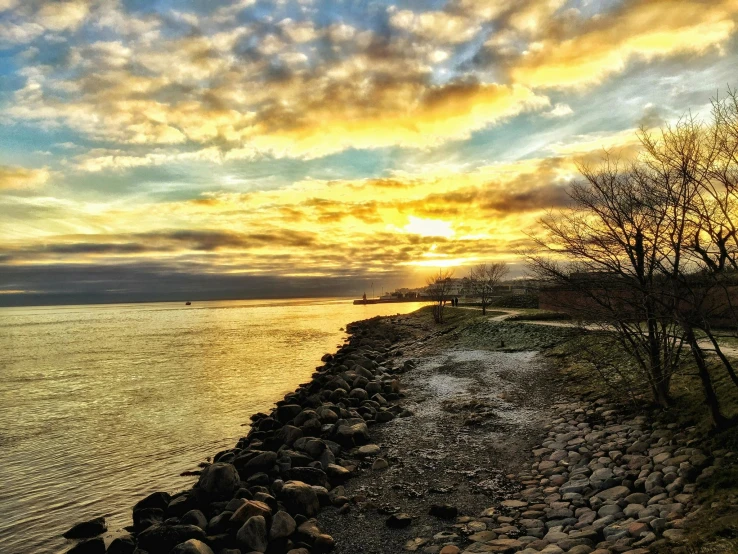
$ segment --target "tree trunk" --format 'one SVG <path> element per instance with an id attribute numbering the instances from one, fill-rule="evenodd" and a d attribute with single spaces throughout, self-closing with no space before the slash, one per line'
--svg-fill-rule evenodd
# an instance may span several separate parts
<path id="1" fill-rule="evenodd" d="M 696 362 L 700 379 L 702 383 L 705 400 L 709 410 L 713 426 L 717 429 L 724 429 L 730 426 L 731 422 L 721 412 L 718 399 L 712 384 L 711 378 L 705 360 L 704 353 L 697 343 L 697 340 L 692 329 L 687 327 L 686 332 L 686 337 Z"/>

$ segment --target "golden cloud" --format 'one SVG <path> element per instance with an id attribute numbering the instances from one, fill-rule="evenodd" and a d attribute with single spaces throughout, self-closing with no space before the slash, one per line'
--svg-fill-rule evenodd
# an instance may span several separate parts
<path id="1" fill-rule="evenodd" d="M 6 166 L 0 165 L 0 190 L 21 190 L 38 187 L 44 185 L 50 179 L 50 172 L 46 169 L 33 169 L 15 166 Z"/>
<path id="2" fill-rule="evenodd" d="M 570 12 L 550 23 L 537 37 L 523 54 L 512 62 L 510 74 L 513 81 L 533 88 L 564 87 L 579 87 L 599 83 L 608 75 L 622 71 L 628 62 L 634 59 L 647 60 L 684 53 L 700 54 L 708 49 L 722 46 L 735 31 L 738 5 L 734 0 L 725 0 L 707 3 L 696 0 L 685 0 L 676 5 L 669 0 L 628 1 L 618 8 L 592 19 L 573 18 Z"/>

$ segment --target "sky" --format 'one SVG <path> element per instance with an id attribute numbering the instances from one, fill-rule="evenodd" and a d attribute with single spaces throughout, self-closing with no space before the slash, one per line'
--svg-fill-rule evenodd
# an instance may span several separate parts
<path id="1" fill-rule="evenodd" d="M 513 276 L 524 274 L 520 259 L 542 214 L 567 206 L 567 185 L 578 177 L 577 164 L 598 162 L 606 150 L 626 159 L 637 154 L 636 128 L 654 129 L 689 112 L 699 118 L 708 115 L 711 98 L 738 84 L 738 0 L 405 0 L 156 0 L 0 0 L 0 304 L 344 295 L 422 285 L 429 273 L 449 267 L 462 277 L 471 264 L 499 261 L 509 262 Z"/>

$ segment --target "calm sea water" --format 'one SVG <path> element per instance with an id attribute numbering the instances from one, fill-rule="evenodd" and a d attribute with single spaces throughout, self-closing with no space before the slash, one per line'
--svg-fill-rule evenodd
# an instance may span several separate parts
<path id="1" fill-rule="evenodd" d="M 180 303 L 18 308 L 0 308 L 0 553 L 7 554 L 63 552 L 71 545 L 60 536 L 74 522 L 106 514 L 111 531 L 130 524 L 130 509 L 137 500 L 155 490 L 178 491 L 191 485 L 195 478 L 179 476 L 219 450 L 233 446 L 254 412 L 267 410 L 287 392 L 308 380 L 323 353 L 335 350 L 345 336 L 341 329 L 349 322 L 374 316 L 411 312 L 420 306 L 414 303 L 354 306 L 348 300 L 305 300 L 197 302 L 187 307 Z"/>

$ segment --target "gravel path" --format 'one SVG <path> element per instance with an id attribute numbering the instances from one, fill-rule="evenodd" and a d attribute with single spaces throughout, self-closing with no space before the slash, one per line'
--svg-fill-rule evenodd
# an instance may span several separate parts
<path id="1" fill-rule="evenodd" d="M 353 500 L 349 513 L 343 514 L 332 508 L 322 512 L 319 518 L 322 527 L 336 539 L 337 554 L 402 552 L 404 544 L 415 537 L 432 535 L 446 529 L 449 524 L 427 514 L 432 504 L 447 504 L 458 507 L 461 515 L 475 515 L 520 488 L 505 475 L 518 471 L 528 459 L 531 448 L 540 438 L 555 396 L 550 393 L 547 364 L 535 351 L 507 352 L 449 347 L 449 337 L 437 337 L 428 341 L 414 341 L 401 346 L 405 359 L 413 359 L 418 366 L 401 376 L 406 396 L 401 405 L 414 413 L 413 417 L 401 418 L 372 429 L 372 438 L 382 449 L 381 456 L 391 464 L 387 470 L 372 471 L 370 459 L 364 462 L 360 475 L 350 480 L 345 495 Z M 415 517 L 410 528 L 390 530 L 385 524 L 390 513 L 403 512 Z"/>

